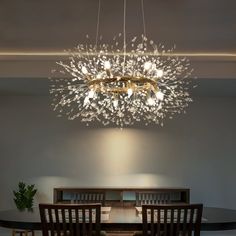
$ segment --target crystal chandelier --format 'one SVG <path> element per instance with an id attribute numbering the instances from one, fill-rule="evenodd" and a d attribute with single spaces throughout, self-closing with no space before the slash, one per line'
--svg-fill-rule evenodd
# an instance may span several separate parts
<path id="1" fill-rule="evenodd" d="M 124 16 L 123 33 L 113 38 L 114 43 L 112 45 L 108 44 L 98 43 L 99 22 L 100 16 L 101 0 L 99 0 L 96 40 L 95 45 L 87 44 L 80 44 L 73 50 L 69 52 L 69 62 L 65 62 L 61 61 L 57 62 L 59 69 L 54 71 L 58 71 L 68 78 L 51 78 L 51 83 L 50 92 L 53 96 L 53 100 L 52 104 L 55 110 L 59 112 L 59 116 L 65 115 L 71 120 L 78 118 L 87 124 L 98 121 L 104 125 L 114 124 L 119 127 L 124 127 L 142 122 L 146 125 L 151 124 L 159 124 L 163 127 L 163 118 L 172 118 L 174 114 L 184 112 L 188 105 L 192 100 L 189 93 L 190 76 L 192 72 L 188 58 L 183 57 L 179 57 L 173 53 L 174 47 L 166 51 L 164 46 L 155 44 L 152 40 L 147 40 L 146 33 L 144 15 L 143 0 L 141 0 L 143 23 L 143 34 L 140 38 L 134 37 L 127 45 L 126 38 L 126 0 L 124 0 Z M 122 41 L 122 47 L 120 47 L 120 41 Z"/>

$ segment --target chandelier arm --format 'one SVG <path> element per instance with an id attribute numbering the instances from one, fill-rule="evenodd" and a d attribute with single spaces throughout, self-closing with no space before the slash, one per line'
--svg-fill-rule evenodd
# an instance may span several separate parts
<path id="1" fill-rule="evenodd" d="M 172 78 L 174 79 L 172 81 L 167 83 L 159 82 L 159 85 L 163 86 L 167 86 L 168 84 L 168 86 L 175 85 L 183 81 L 188 80 L 189 80 L 189 78 L 184 76 L 184 77 L 179 78 L 181 77 Z"/>
<path id="2" fill-rule="evenodd" d="M 146 26 L 145 19 L 144 8 L 144 4 L 143 0 L 141 0 L 142 15 L 143 27 L 143 32 L 145 39 L 147 37 L 146 32 Z"/>
<path id="3" fill-rule="evenodd" d="M 98 40 L 99 33 L 100 23 L 100 18 L 101 4 L 101 0 L 98 0 L 99 3 L 98 4 L 97 21 L 96 31 L 96 35 L 95 48 L 97 48 Z"/>
<path id="4" fill-rule="evenodd" d="M 69 86 L 63 86 L 65 87 L 57 88 L 53 88 L 50 90 L 54 92 L 55 91 L 64 91 L 66 90 L 70 91 L 71 89 L 67 87 Z M 80 85 L 76 85 L 78 86 L 74 85 L 72 86 L 75 88 L 80 88 L 83 87 Z M 83 86 L 84 88 L 86 85 Z"/>
<path id="5" fill-rule="evenodd" d="M 72 67 L 71 69 L 71 66 L 63 63 L 64 62 L 57 62 L 55 63 L 63 67 L 67 72 L 71 73 L 75 73 L 76 75 L 76 73 L 80 75 L 81 74 L 77 71 L 74 71 Z"/>

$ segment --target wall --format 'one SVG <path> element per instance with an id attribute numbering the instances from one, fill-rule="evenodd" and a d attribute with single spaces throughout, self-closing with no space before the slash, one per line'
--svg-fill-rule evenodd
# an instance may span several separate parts
<path id="1" fill-rule="evenodd" d="M 18 182 L 22 180 L 36 185 L 38 192 L 36 203 L 41 201 L 52 202 L 52 187 L 67 186 L 141 186 L 164 187 L 189 187 L 191 191 L 191 202 L 202 202 L 208 206 L 214 206 L 232 208 L 236 209 L 235 167 L 236 163 L 236 150 L 235 146 L 236 134 L 235 122 L 236 118 L 236 97 L 200 97 L 190 107 L 186 115 L 180 115 L 173 120 L 167 120 L 163 128 L 152 127 L 148 128 L 130 128 L 122 130 L 110 128 L 87 128 L 78 121 L 68 121 L 62 118 L 57 118 L 51 110 L 49 98 L 45 96 L 0 96 L 0 103 L 0 197 L 0 209 L 14 208 L 12 189 L 16 188 Z"/>

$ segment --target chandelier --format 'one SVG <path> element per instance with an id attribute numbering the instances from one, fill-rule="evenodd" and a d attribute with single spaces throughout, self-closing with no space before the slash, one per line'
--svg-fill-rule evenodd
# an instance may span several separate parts
<path id="1" fill-rule="evenodd" d="M 174 54 L 175 46 L 167 51 L 162 44 L 155 44 L 153 40 L 148 40 L 146 33 L 144 14 L 143 0 L 141 0 L 143 23 L 143 34 L 140 38 L 135 37 L 127 44 L 126 35 L 126 0 L 124 0 L 124 14 L 123 33 L 113 38 L 113 45 L 100 43 L 99 36 L 99 24 L 101 4 L 101 0 L 99 0 L 96 40 L 95 45 L 87 44 L 80 44 L 75 48 L 69 52 L 69 60 L 56 62 L 59 68 L 53 71 L 58 71 L 63 74 L 63 78 L 51 78 L 50 92 L 53 97 L 52 104 L 59 116 L 65 115 L 71 120 L 77 118 L 89 125 L 90 122 L 98 122 L 104 125 L 115 125 L 122 128 L 128 126 L 136 124 L 141 122 L 146 125 L 151 124 L 158 124 L 162 126 L 165 118 L 172 118 L 174 114 L 184 112 L 192 100 L 189 91 L 191 82 L 189 78 L 192 72 L 188 59 Z"/>

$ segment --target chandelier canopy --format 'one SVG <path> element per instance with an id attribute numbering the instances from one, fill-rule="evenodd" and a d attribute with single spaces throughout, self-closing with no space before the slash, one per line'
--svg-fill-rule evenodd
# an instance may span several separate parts
<path id="1" fill-rule="evenodd" d="M 59 111 L 59 115 L 65 115 L 71 120 L 78 118 L 87 124 L 94 121 L 98 121 L 104 125 L 114 124 L 120 128 L 142 122 L 146 125 L 153 123 L 163 125 L 163 119 L 167 117 L 172 118 L 174 114 L 178 113 L 185 112 L 185 109 L 192 100 L 189 93 L 190 76 L 192 72 L 188 58 L 178 56 L 174 54 L 175 47 L 165 51 L 164 46 L 155 44 L 152 40 L 148 40 L 145 33 L 144 12 L 143 13 L 144 34 L 140 38 L 134 37 L 127 45 L 125 28 L 126 0 L 124 0 L 124 30 L 123 34 L 113 38 L 113 44 L 98 44 L 98 31 L 100 12 L 100 0 L 99 1 L 96 45 L 86 44 L 80 44 L 73 50 L 69 52 L 70 56 L 69 61 L 65 62 L 61 61 L 57 62 L 60 72 L 67 78 L 51 78 L 52 83 L 50 88 L 50 92 L 53 96 L 53 100 L 52 104 L 55 110 Z M 123 46 L 119 46 L 123 35 Z M 143 0 L 141 2 L 143 11 Z"/>

